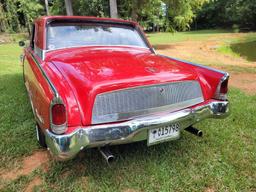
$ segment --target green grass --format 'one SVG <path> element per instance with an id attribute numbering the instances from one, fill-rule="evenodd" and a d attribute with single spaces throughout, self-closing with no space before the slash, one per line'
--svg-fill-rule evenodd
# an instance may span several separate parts
<path id="1" fill-rule="evenodd" d="M 59 162 L 51 161 L 48 172 L 44 173 L 40 168 L 30 175 L 20 177 L 13 181 L 0 181 L 0 185 L 5 185 L 4 191 L 22 191 L 29 182 L 36 176 L 40 176 L 43 180 L 43 185 L 37 188 L 37 191 L 120 191 L 128 190 L 149 191 L 203 191 L 207 189 L 218 191 L 256 191 L 256 146 L 255 142 L 256 134 L 256 95 L 249 96 L 237 89 L 232 89 L 229 96 L 231 104 L 231 114 L 228 118 L 221 120 L 210 119 L 200 123 L 196 126 L 204 131 L 204 138 L 198 138 L 186 132 L 182 133 L 181 139 L 151 147 L 147 147 L 145 142 L 112 147 L 112 151 L 118 159 L 108 166 L 96 149 L 85 150 L 74 159 L 66 162 Z M 19 56 L 22 50 L 15 44 L 0 45 L 0 169 L 12 169 L 20 165 L 22 157 L 30 155 L 34 150 L 39 149 L 36 139 L 34 128 L 34 121 L 25 88 L 23 84 L 22 68 L 19 63 Z M 181 35 L 186 39 L 186 33 Z M 194 38 L 201 38 L 199 34 Z M 207 35 L 203 32 L 202 36 Z"/>
<path id="2" fill-rule="evenodd" d="M 34 149 L 38 148 L 35 138 L 35 134 L 33 131 L 34 123 L 32 114 L 24 84 L 23 83 L 22 69 L 21 65 L 19 61 L 19 56 L 21 53 L 21 49 L 15 44 L 5 44 L 0 46 L 0 115 L 0 168 L 6 166 L 11 165 L 15 158 L 30 154 Z"/>
<path id="3" fill-rule="evenodd" d="M 236 57 L 242 57 L 248 60 L 249 61 L 255 62 L 256 60 L 256 37 L 255 33 L 250 33 L 246 35 L 246 37 L 241 38 L 226 42 L 224 45 L 219 48 L 218 47 L 218 51 L 224 54 L 230 55 Z"/>
<path id="4" fill-rule="evenodd" d="M 25 40 L 28 39 L 28 34 L 26 33 L 16 33 L 10 34 L 4 33 L 0 33 L 0 43 L 10 43 L 17 42 L 21 40 Z"/>
<path id="5" fill-rule="evenodd" d="M 230 45 L 225 45 L 220 47 L 219 46 L 218 51 L 224 54 L 239 58 L 240 56 L 240 55 L 236 53 L 231 49 Z"/>
<path id="6" fill-rule="evenodd" d="M 109 167 L 95 149 L 86 151 L 85 157 L 79 157 L 74 160 L 63 163 L 52 163 L 50 172 L 43 176 L 46 182 L 45 189 L 54 185 L 56 191 L 63 189 L 82 191 L 82 183 L 81 178 L 87 177 L 86 184 L 88 191 L 121 191 L 125 189 L 135 189 L 141 191 L 202 191 L 209 187 L 219 191 L 248 191 L 256 189 L 256 163 L 255 140 L 256 134 L 255 130 L 256 120 L 255 116 L 256 102 L 256 97 L 251 97 L 247 96 L 238 90 L 231 90 L 230 98 L 232 105 L 232 115 L 228 118 L 224 120 L 208 120 L 203 122 L 198 125 L 205 133 L 204 138 L 198 138 L 188 133 L 183 132 L 181 140 L 162 144 L 147 148 L 145 143 L 140 143 L 122 146 L 114 147 L 113 150 L 117 155 L 118 160 Z M 68 172 L 69 174 L 64 179 L 62 175 Z"/>
<path id="7" fill-rule="evenodd" d="M 231 32 L 227 30 L 200 30 L 198 31 L 181 32 L 177 33 L 148 33 L 147 36 L 149 39 L 152 45 L 166 44 L 170 43 L 174 43 L 183 41 L 194 40 L 202 40 L 210 38 L 208 37 L 213 37 L 220 36 L 220 37 L 224 34 Z"/>

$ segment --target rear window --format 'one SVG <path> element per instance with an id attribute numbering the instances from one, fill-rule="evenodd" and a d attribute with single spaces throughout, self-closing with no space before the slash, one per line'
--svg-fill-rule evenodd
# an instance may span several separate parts
<path id="1" fill-rule="evenodd" d="M 147 46 L 143 39 L 139 33 L 134 27 L 126 25 L 116 25 L 93 23 L 53 23 L 48 25 L 47 32 L 47 49 L 52 50 L 62 48 L 72 47 L 87 46 L 135 46 L 147 48 Z"/>

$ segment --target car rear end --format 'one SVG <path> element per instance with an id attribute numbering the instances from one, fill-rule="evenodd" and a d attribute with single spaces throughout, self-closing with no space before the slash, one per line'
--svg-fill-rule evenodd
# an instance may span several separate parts
<path id="1" fill-rule="evenodd" d="M 182 81 L 137 87 L 112 91 L 103 93 L 96 96 L 92 110 L 92 121 L 91 125 L 78 127 L 72 132 L 68 134 L 59 135 L 55 134 L 48 130 L 46 133 L 46 138 L 47 144 L 53 154 L 61 159 L 69 159 L 75 156 L 78 152 L 84 148 L 99 147 L 129 143 L 146 140 L 148 146 L 172 140 L 179 139 L 181 131 L 207 118 L 225 118 L 229 113 L 229 103 L 226 96 L 227 92 L 227 88 L 228 74 L 223 74 L 222 78 L 220 79 L 215 93 L 211 99 L 205 99 L 200 82 L 195 80 L 187 81 Z"/>
<path id="2" fill-rule="evenodd" d="M 126 25 L 125 30 L 132 30 L 142 42 L 131 46 L 115 44 L 111 45 L 95 45 L 81 46 L 78 41 L 77 47 L 65 47 L 66 45 L 59 44 L 54 37 L 57 33 L 52 33 L 53 41 L 49 40 L 44 58 L 47 64 L 44 68 L 58 91 L 57 96 L 51 101 L 50 113 L 51 127 L 44 131 L 47 145 L 51 152 L 60 159 L 64 160 L 72 158 L 83 148 L 100 147 L 143 141 L 147 141 L 148 146 L 172 140 L 178 139 L 182 130 L 187 128 L 206 118 L 223 118 L 229 114 L 229 103 L 227 99 L 228 74 L 205 67 L 155 54 L 155 53 L 136 23 L 110 20 L 105 19 L 100 21 L 96 18 L 90 19 L 89 26 L 80 26 L 82 22 L 87 22 L 88 18 L 72 18 L 62 24 L 62 18 L 57 17 L 48 20 L 56 21 L 52 27 L 69 27 L 74 33 L 91 30 L 92 23 L 97 22 L 97 28 L 94 32 L 101 31 L 103 35 L 111 32 L 109 25 L 114 25 L 114 28 Z M 74 28 L 73 23 L 79 21 Z"/>

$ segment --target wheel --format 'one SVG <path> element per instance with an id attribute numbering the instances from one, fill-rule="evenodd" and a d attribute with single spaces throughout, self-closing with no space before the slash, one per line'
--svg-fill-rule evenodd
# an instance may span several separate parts
<path id="1" fill-rule="evenodd" d="M 45 136 L 38 124 L 36 124 L 36 131 L 38 143 L 39 143 L 41 147 L 46 148 L 47 148 L 46 139 L 45 141 Z"/>

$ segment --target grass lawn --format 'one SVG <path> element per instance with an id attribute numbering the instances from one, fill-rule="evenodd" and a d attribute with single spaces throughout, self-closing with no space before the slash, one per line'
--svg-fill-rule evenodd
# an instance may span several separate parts
<path id="1" fill-rule="evenodd" d="M 218 30 L 203 30 L 186 32 L 170 33 L 151 33 L 147 34 L 147 36 L 150 40 L 150 43 L 153 45 L 165 44 L 178 42 L 192 40 L 200 40 L 207 39 L 214 36 L 214 37 L 218 36 L 220 37 L 224 34 L 226 34 L 230 32 L 231 31 L 225 30 L 220 29 Z"/>
<path id="2" fill-rule="evenodd" d="M 225 42 L 225 44 L 219 48 L 218 47 L 218 51 L 225 54 L 230 55 L 234 57 L 242 57 L 248 60 L 249 61 L 256 62 L 256 38 L 255 33 L 249 33 L 247 36 L 242 38 L 236 39 L 232 41 Z"/>
<path id="3" fill-rule="evenodd" d="M 96 149 L 91 149 L 84 151 L 75 159 L 65 162 L 50 161 L 46 172 L 40 167 L 29 175 L 19 177 L 14 180 L 0 180 L 0 190 L 5 191 L 21 191 L 36 177 L 40 177 L 43 182 L 35 191 L 124 191 L 128 192 L 143 191 L 256 191 L 256 185 L 256 96 L 250 96 L 237 89 L 230 89 L 231 115 L 223 120 L 210 119 L 196 125 L 204 131 L 204 138 L 198 138 L 184 131 L 180 140 L 153 146 L 148 148 L 145 142 L 113 147 L 113 153 L 116 154 L 117 160 L 108 166 Z M 34 128 L 34 122 L 32 113 L 23 83 L 22 68 L 18 61 L 21 50 L 16 44 L 5 44 L 0 46 L 0 146 L 0 171 L 22 167 L 22 158 L 30 155 L 36 150 L 41 149 L 37 143 Z M 198 32 L 200 33 L 191 32 L 176 34 L 170 38 L 179 41 L 189 38 L 205 38 L 209 35 L 221 35 L 219 31 Z M 159 40 L 156 34 L 150 34 L 153 43 L 163 42 L 166 34 L 159 34 Z"/>
<path id="4" fill-rule="evenodd" d="M 36 144 L 35 135 L 31 128 L 34 126 L 33 116 L 31 110 L 23 82 L 22 69 L 19 60 L 19 55 L 21 54 L 21 50 L 17 44 L 7 44 L 3 45 L 0 45 L 0 115 L 0 167 L 7 166 L 11 160 L 26 154 L 30 154 L 34 149 L 38 148 L 38 145 Z"/>

